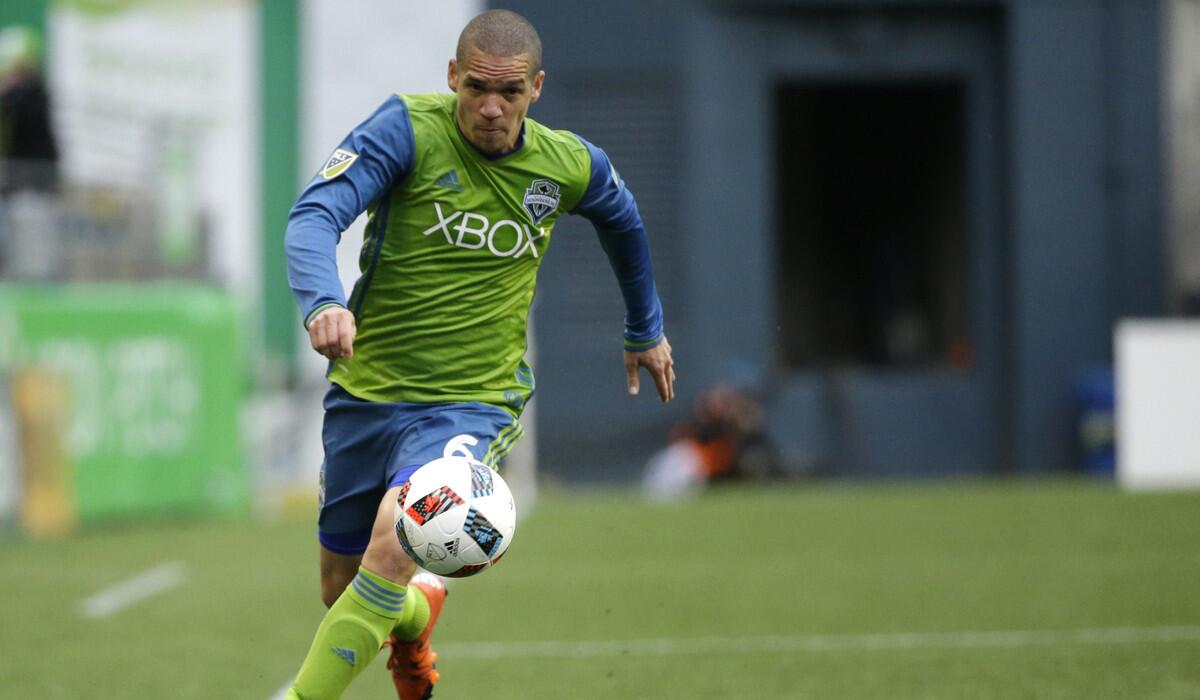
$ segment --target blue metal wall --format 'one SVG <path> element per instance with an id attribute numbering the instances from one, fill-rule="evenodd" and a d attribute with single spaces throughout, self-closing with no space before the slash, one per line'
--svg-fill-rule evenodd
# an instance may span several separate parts
<path id="1" fill-rule="evenodd" d="M 1074 384 L 1081 369 L 1111 362 L 1111 325 L 1121 316 L 1163 314 L 1167 305 L 1162 209 L 1160 6 L 1140 0 L 1014 0 L 999 2 L 818 1 L 715 3 L 613 1 L 600 4 L 521 0 L 505 5 L 531 18 L 545 44 L 546 90 L 532 116 L 557 128 L 577 130 L 607 149 L 638 198 L 649 225 L 655 262 L 680 371 L 681 401 L 664 409 L 648 396 L 626 397 L 620 363 L 620 301 L 612 276 L 586 223 L 574 221 L 557 231 L 535 301 L 542 461 L 547 473 L 574 480 L 625 478 L 636 473 L 700 389 L 730 378 L 764 390 L 774 437 L 792 453 L 829 464 L 838 474 L 931 474 L 1070 469 L 1075 457 Z M 932 70 L 956 76 L 970 86 L 968 189 L 971 259 L 967 265 L 978 361 L 971 372 L 845 369 L 832 372 L 784 371 L 777 362 L 772 257 L 778 204 L 762 193 L 772 162 L 771 116 L 761 87 L 782 75 L 904 76 Z"/>
<path id="2" fill-rule="evenodd" d="M 1167 299 L 1162 204 L 1160 9 L 1151 2 L 1026 2 L 1013 3 L 1009 13 L 1009 40 L 1012 196 L 1011 200 L 1014 419 L 1013 424 L 1014 464 L 1023 469 L 1052 469 L 1070 462 L 1072 441 L 1072 384 L 1082 367 L 1110 363 L 1112 324 L 1120 316 L 1162 314 Z"/>

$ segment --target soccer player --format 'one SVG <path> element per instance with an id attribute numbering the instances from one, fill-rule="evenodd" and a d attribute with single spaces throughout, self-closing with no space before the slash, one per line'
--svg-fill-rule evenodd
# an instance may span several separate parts
<path id="1" fill-rule="evenodd" d="M 639 393 L 639 368 L 646 367 L 663 402 L 674 398 L 674 369 L 653 277 L 643 225 L 633 198 L 603 151 L 570 132 L 552 130 L 525 116 L 544 88 L 540 38 L 527 20 L 507 10 L 481 13 L 464 28 L 447 74 L 451 94 L 393 95 L 344 139 L 293 206 L 286 235 L 290 283 L 301 308 L 313 349 L 330 359 L 323 434 L 322 496 L 318 525 L 322 597 L 329 607 L 288 697 L 315 700 L 339 697 L 356 674 L 386 645 L 397 694 L 404 700 L 428 698 L 439 678 L 428 642 L 447 593 L 439 578 L 419 573 L 394 534 L 393 513 L 399 489 L 421 464 L 463 450 L 494 467 L 523 435 L 517 418 L 534 391 L 534 374 L 524 360 L 528 314 L 538 269 L 560 215 L 574 212 L 590 219 L 610 260 L 625 302 L 624 359 L 629 394 Z M 335 247 L 343 230 L 365 209 L 370 216 L 360 258 L 361 274 L 348 301 L 344 299 L 335 264 Z"/>

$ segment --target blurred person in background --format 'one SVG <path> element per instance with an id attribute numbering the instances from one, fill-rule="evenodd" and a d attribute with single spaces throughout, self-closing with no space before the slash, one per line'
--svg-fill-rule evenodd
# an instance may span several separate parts
<path id="1" fill-rule="evenodd" d="M 674 426 L 668 438 L 668 446 L 651 457 L 643 474 L 643 487 L 647 496 L 661 500 L 669 500 L 690 494 L 707 484 L 715 482 L 777 478 L 783 473 L 779 451 L 766 434 L 764 415 L 762 405 L 748 393 L 728 384 L 720 384 L 701 393 L 694 401 L 692 413 L 687 419 Z"/>
<path id="2" fill-rule="evenodd" d="M 49 94 L 42 72 L 42 43 L 36 31 L 25 27 L 13 26 L 0 30 L 0 268 L 7 277 L 39 279 L 50 276 L 55 253 L 54 195 L 58 186 L 58 148 L 53 129 Z"/>
<path id="3" fill-rule="evenodd" d="M 386 644 L 397 694 L 404 700 L 428 699 L 439 677 L 428 641 L 445 599 L 445 585 L 430 573 L 414 575 L 416 564 L 395 535 L 393 515 L 398 495 L 413 471 L 433 459 L 463 453 L 494 467 L 523 434 L 517 419 L 534 390 L 533 372 L 524 360 L 528 314 L 538 270 L 559 214 L 578 213 L 592 220 L 619 282 L 626 306 L 624 363 L 629 394 L 639 393 L 639 368 L 647 368 L 664 403 L 674 397 L 674 369 L 651 268 L 645 230 L 633 198 L 603 151 L 568 131 L 553 131 L 525 116 L 542 91 L 541 42 L 534 28 L 518 14 L 500 10 L 480 14 L 465 27 L 447 72 L 451 94 L 394 95 L 343 140 L 292 208 L 286 236 L 290 284 L 301 308 L 313 349 L 331 360 L 328 376 L 333 385 L 326 396 L 321 508 L 318 520 L 322 597 L 329 608 L 288 696 L 308 700 L 336 698 Z M 364 209 L 370 216 L 360 261 L 362 273 L 348 302 L 337 274 L 335 248 L 341 234 Z"/>
<path id="4" fill-rule="evenodd" d="M 51 119 L 50 97 L 41 68 L 41 43 L 36 31 L 22 27 L 7 27 L 0 31 L 0 156 L 3 160 L 3 178 L 0 182 L 0 192 L 5 195 L 24 190 L 51 192 L 57 188 L 58 150 Z"/>

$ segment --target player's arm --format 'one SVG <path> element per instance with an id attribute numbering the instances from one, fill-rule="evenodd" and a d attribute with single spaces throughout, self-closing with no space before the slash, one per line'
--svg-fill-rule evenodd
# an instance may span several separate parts
<path id="1" fill-rule="evenodd" d="M 654 381 L 661 400 L 665 402 L 674 399 L 675 374 L 670 345 L 663 331 L 663 312 L 655 285 L 645 229 L 633 197 L 602 150 L 579 137 L 591 156 L 590 184 L 573 213 L 582 214 L 592 222 L 618 281 L 626 307 L 624 338 L 625 344 L 624 361 L 629 392 L 636 395 L 639 390 L 639 368 L 645 367 Z"/>
<path id="2" fill-rule="evenodd" d="M 346 137 L 302 193 L 290 213 L 285 238 L 289 282 L 301 311 L 314 350 L 330 359 L 351 357 L 356 333 L 355 317 L 348 309 L 336 266 L 336 246 L 343 232 L 361 213 L 382 196 L 411 169 L 414 149 L 411 123 L 403 100 L 394 95 Z"/>

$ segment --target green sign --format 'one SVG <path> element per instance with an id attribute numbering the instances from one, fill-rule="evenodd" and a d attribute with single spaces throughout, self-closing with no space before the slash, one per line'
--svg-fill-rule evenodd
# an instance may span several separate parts
<path id="1" fill-rule="evenodd" d="M 0 286 L 0 372 L 10 374 L 28 366 L 57 371 L 68 380 L 71 419 L 66 427 L 67 452 L 75 470 L 79 516 L 84 520 L 157 512 L 168 513 L 244 509 L 248 501 L 248 478 L 242 450 L 239 418 L 244 394 L 243 359 L 234 304 L 225 291 L 192 285 L 147 285 Z"/>

